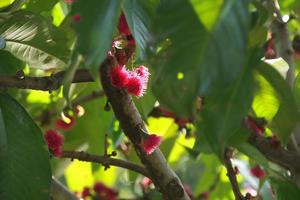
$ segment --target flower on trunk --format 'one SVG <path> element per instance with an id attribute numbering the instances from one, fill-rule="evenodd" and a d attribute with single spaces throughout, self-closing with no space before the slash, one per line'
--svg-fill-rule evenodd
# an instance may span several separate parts
<path id="1" fill-rule="evenodd" d="M 129 76 L 130 76 L 128 71 L 126 70 L 125 66 L 121 66 L 119 65 L 115 67 L 114 67 L 112 71 L 111 72 L 111 80 L 113 85 L 119 89 L 123 88 L 128 85 L 129 80 Z"/>
<path id="2" fill-rule="evenodd" d="M 147 138 L 143 139 L 142 143 L 141 145 L 143 149 L 148 155 L 153 153 L 154 152 L 156 148 L 158 148 L 161 143 L 162 137 L 160 136 L 154 135 L 156 134 L 150 134 L 152 135 L 148 135 Z"/>
<path id="3" fill-rule="evenodd" d="M 258 165 L 257 165 L 253 167 L 252 167 L 250 171 L 253 176 L 260 179 L 261 178 L 265 177 L 265 173 L 263 169 Z"/>

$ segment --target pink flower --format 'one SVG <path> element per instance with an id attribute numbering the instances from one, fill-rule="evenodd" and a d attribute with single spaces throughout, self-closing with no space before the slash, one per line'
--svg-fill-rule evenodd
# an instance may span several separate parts
<path id="1" fill-rule="evenodd" d="M 145 88 L 143 80 L 135 73 L 130 73 L 132 74 L 129 79 L 127 85 L 126 85 L 128 92 L 129 93 L 137 97 L 139 97 L 143 96 L 144 92 L 145 92 Z"/>
<path id="2" fill-rule="evenodd" d="M 258 178 L 262 178 L 265 177 L 265 173 L 262 168 L 258 165 L 254 166 L 256 167 L 252 167 L 250 171 L 253 176 Z"/>
<path id="3" fill-rule="evenodd" d="M 184 189 L 186 193 L 187 193 L 190 198 L 194 197 L 193 196 L 192 190 L 191 189 L 189 185 L 185 184 L 184 185 Z"/>
<path id="4" fill-rule="evenodd" d="M 135 70 L 140 77 L 141 77 L 147 84 L 148 80 L 150 74 L 149 71 L 147 67 L 140 65 L 142 66 L 137 67 Z"/>
<path id="5" fill-rule="evenodd" d="M 64 0 L 66 3 L 71 4 L 72 4 L 74 0 Z"/>
<path id="6" fill-rule="evenodd" d="M 82 198 L 85 198 L 91 195 L 90 188 L 86 187 L 84 187 L 82 192 L 81 195 Z"/>
<path id="7" fill-rule="evenodd" d="M 118 29 L 121 34 L 127 35 L 131 35 L 131 31 L 130 30 L 125 16 L 123 12 L 122 12 L 119 19 Z"/>
<path id="8" fill-rule="evenodd" d="M 55 156 L 60 156 L 62 152 L 63 139 L 64 139 L 63 135 L 62 135 L 56 131 L 49 129 L 44 136 L 45 139 L 48 146 L 48 147 Z"/>
<path id="9" fill-rule="evenodd" d="M 147 137 L 147 138 L 142 141 L 142 145 L 141 145 L 143 149 L 148 155 L 154 152 L 155 149 L 158 148 L 161 143 L 161 136 L 158 136 L 154 134 L 152 134 Z"/>
<path id="10" fill-rule="evenodd" d="M 94 185 L 94 190 L 98 196 L 102 197 L 103 198 L 106 200 L 117 200 L 117 198 L 118 192 L 115 190 L 106 186 L 102 183 L 100 182 L 96 182 Z"/>
<path id="11" fill-rule="evenodd" d="M 74 23 L 75 22 L 77 23 L 81 21 L 81 15 L 79 14 L 75 14 L 71 16 Z"/>
<path id="12" fill-rule="evenodd" d="M 55 128 L 60 129 L 66 131 L 68 131 L 74 127 L 75 123 L 75 118 L 71 116 L 67 116 L 67 117 L 70 121 L 71 122 L 67 122 L 62 119 L 57 119 L 55 123 Z"/>
<path id="13" fill-rule="evenodd" d="M 129 80 L 129 73 L 126 69 L 125 66 L 115 66 L 111 72 L 111 80 L 113 85 L 119 89 L 123 88 L 128 84 Z"/>

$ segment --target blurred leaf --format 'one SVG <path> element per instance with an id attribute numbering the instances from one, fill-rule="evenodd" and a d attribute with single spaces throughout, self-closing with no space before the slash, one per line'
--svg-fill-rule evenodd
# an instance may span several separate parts
<path id="1" fill-rule="evenodd" d="M 266 79 L 275 90 L 280 101 L 281 102 L 279 110 L 273 120 L 271 126 L 274 132 L 285 145 L 288 139 L 294 128 L 299 119 L 299 115 L 296 102 L 294 97 L 288 84 L 287 83 L 274 68 L 265 63 L 263 63 L 257 67 L 257 71 Z"/>
<path id="2" fill-rule="evenodd" d="M 8 52 L 4 51 L 0 51 L 0 74 L 8 74 L 12 75 L 16 74 L 17 71 L 24 68 L 25 64 L 20 60 L 15 57 Z"/>
<path id="3" fill-rule="evenodd" d="M 0 37 L 3 37 L 5 40 L 5 46 L 4 50 L 8 51 L 18 58 L 28 63 L 32 67 L 38 68 L 44 70 L 52 68 L 57 68 L 66 67 L 66 62 L 69 56 L 69 51 L 65 44 L 67 44 L 62 33 L 58 31 L 55 27 L 49 24 L 41 17 L 30 12 L 26 11 L 18 11 L 6 21 L 0 28 Z"/>
<path id="4" fill-rule="evenodd" d="M 157 14 L 158 19 L 155 25 L 157 29 L 157 34 L 155 40 L 158 53 L 152 61 L 152 66 L 154 70 L 153 77 L 153 90 L 159 101 L 163 106 L 181 116 L 189 116 L 193 113 L 195 100 L 197 95 L 206 95 L 218 89 L 222 90 L 236 79 L 240 73 L 245 62 L 247 39 L 247 35 L 249 23 L 248 6 L 247 1 L 226 1 L 223 6 L 217 22 L 209 34 L 206 29 L 200 22 L 198 17 L 190 4 L 185 1 L 180 1 L 176 0 L 171 2 L 165 1 L 160 6 Z M 177 78 L 179 73 L 183 74 L 183 78 Z M 173 23 L 184 19 L 183 23 Z M 226 51 L 221 50 L 222 47 L 226 47 Z M 214 10 L 214 5 L 210 9 Z M 173 13 L 168 15 L 164 13 Z M 221 3 L 215 2 L 219 5 Z"/>
<path id="5" fill-rule="evenodd" d="M 154 12 L 153 10 L 157 4 L 158 0 L 139 1 L 141 0 L 132 0 L 130 1 L 125 1 L 123 7 L 126 18 L 126 22 L 127 21 L 132 33 L 141 53 L 142 58 L 146 55 L 146 49 L 152 39 L 151 30 L 152 20 Z"/>
<path id="6" fill-rule="evenodd" d="M 9 95 L 1 93 L 0 96 L 0 158 L 1 162 L 0 169 L 0 199 L 32 199 L 36 200 L 45 199 L 49 199 L 49 194 L 51 179 L 51 174 L 49 160 L 49 154 L 45 145 L 41 131 L 19 103 L 13 99 Z"/>
<path id="7" fill-rule="evenodd" d="M 59 3 L 59 0 L 43 0 L 43 3 L 42 3 L 38 0 L 30 0 L 26 5 L 26 10 L 32 11 L 36 13 L 47 12 L 51 11 L 51 10 L 58 1 Z"/>
<path id="8" fill-rule="evenodd" d="M 267 80 L 262 76 L 258 74 L 255 74 L 255 79 L 259 86 L 259 88 L 255 95 L 252 105 L 253 110 L 254 110 L 257 117 L 262 117 L 266 119 L 267 121 L 271 121 L 276 114 L 279 108 L 280 103 L 278 98 L 276 92 Z"/>
<path id="9" fill-rule="evenodd" d="M 200 113 L 201 120 L 198 122 L 203 128 L 203 133 L 207 138 L 211 146 L 213 151 L 222 157 L 224 149 L 232 137 L 244 137 L 241 135 L 237 134 L 240 127 L 240 124 L 247 113 L 251 105 L 252 99 L 253 87 L 254 83 L 251 68 L 247 66 L 240 75 L 238 79 L 228 88 L 216 94 L 206 97 L 205 101 L 207 102 L 203 107 Z"/>
<path id="10" fill-rule="evenodd" d="M 295 97 L 297 105 L 298 105 L 298 111 L 300 107 L 300 74 L 299 72 L 295 79 L 293 89 L 293 93 Z"/>
<path id="11" fill-rule="evenodd" d="M 285 178 L 273 177 L 270 178 L 270 179 L 273 191 L 274 191 L 276 196 L 276 200 L 290 200 L 299 198 L 300 194 L 300 191 L 298 187 L 293 183 L 289 180 Z"/>
<path id="12" fill-rule="evenodd" d="M 236 148 L 241 152 L 251 158 L 257 161 L 261 165 L 265 168 L 269 167 L 268 166 L 268 161 L 263 154 L 254 147 L 248 143 L 243 143 L 239 145 L 235 145 Z"/>
<path id="13" fill-rule="evenodd" d="M 95 72 L 98 70 L 99 66 L 106 56 L 112 44 L 113 35 L 118 23 L 119 16 L 121 5 L 124 2 L 121 0 L 116 1 L 106 0 L 91 0 L 87 1 L 76 1 L 72 4 L 72 8 L 71 15 L 80 15 L 80 22 L 74 22 L 73 24 L 78 37 L 78 49 L 80 53 L 84 55 L 86 66 Z"/>

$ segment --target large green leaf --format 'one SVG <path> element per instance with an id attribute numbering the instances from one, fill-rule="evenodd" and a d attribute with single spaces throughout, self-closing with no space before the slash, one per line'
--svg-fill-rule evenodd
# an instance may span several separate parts
<path id="1" fill-rule="evenodd" d="M 0 74 L 8 74 L 12 75 L 16 74 L 16 72 L 24 67 L 26 65 L 23 62 L 16 58 L 8 52 L 4 51 L 0 51 Z"/>
<path id="2" fill-rule="evenodd" d="M 91 70 L 96 71 L 101 63 L 106 57 L 107 53 L 111 46 L 114 32 L 116 28 L 118 21 L 122 2 L 122 0 L 115 1 L 107 0 L 91 0 L 87 1 L 74 1 L 72 8 L 71 15 L 80 15 L 81 20 L 78 22 L 74 22 L 74 27 L 76 32 L 78 36 L 78 48 L 80 53 L 84 56 L 86 64 Z"/>
<path id="3" fill-rule="evenodd" d="M 139 1 L 141 0 L 133 0 L 129 1 L 125 1 L 123 7 L 126 18 L 127 21 L 132 33 L 139 48 L 141 53 L 142 58 L 146 55 L 146 49 L 152 39 L 151 31 L 152 29 L 151 25 L 154 12 L 154 9 L 157 4 L 158 0 Z"/>
<path id="4" fill-rule="evenodd" d="M 1 162 L 0 169 L 0 199 L 19 200 L 48 200 L 51 180 L 51 174 L 49 160 L 49 154 L 45 145 L 41 131 L 19 103 L 6 94 L 0 94 L 0 158 Z"/>
<path id="5" fill-rule="evenodd" d="M 66 67 L 66 63 L 69 57 L 69 53 L 64 35 L 60 32 L 53 26 L 47 22 L 41 17 L 37 15 L 27 11 L 18 11 L 2 24 L 0 28 L 0 37 L 5 38 L 5 46 L 4 50 L 8 51 L 14 55 L 18 58 L 28 63 L 32 67 L 42 69 L 59 68 Z"/>
<path id="6" fill-rule="evenodd" d="M 294 128 L 299 119 L 299 115 L 296 102 L 293 94 L 288 84 L 274 68 L 265 63 L 263 63 L 257 67 L 257 71 L 267 80 L 276 92 L 278 97 L 280 101 L 280 107 L 271 124 L 271 128 L 274 132 L 285 145 L 288 139 Z"/>
<path id="7" fill-rule="evenodd" d="M 195 11 L 200 5 L 193 7 L 186 1 L 176 1 L 163 1 L 160 6 L 157 14 L 158 19 L 155 25 L 156 31 L 155 40 L 158 53 L 155 56 L 152 61 L 153 75 L 154 79 L 153 86 L 154 93 L 158 98 L 159 102 L 169 109 L 181 115 L 191 115 L 194 107 L 194 103 L 197 94 L 201 96 L 228 86 L 233 82 L 240 73 L 245 62 L 247 39 L 247 35 L 249 24 L 248 1 L 234 1 L 236 0 L 225 1 L 213 28 L 208 31 L 201 22 Z M 220 2 L 216 1 L 214 6 L 206 7 L 206 12 L 220 6 Z M 207 1 L 201 1 L 204 5 Z M 213 22 L 208 25 L 212 26 Z M 173 13 L 167 15 L 165 13 Z"/>
<path id="8" fill-rule="evenodd" d="M 241 124 L 242 120 L 250 109 L 251 104 L 253 96 L 253 86 L 254 84 L 252 70 L 250 67 L 245 67 L 244 71 L 240 75 L 238 79 L 227 89 L 215 94 L 209 96 L 205 98 L 206 103 L 200 113 L 199 127 L 202 127 L 203 133 L 207 138 L 212 148 L 212 150 L 220 156 L 224 156 L 223 155 L 224 148 L 228 145 L 228 141 L 233 137 L 239 137 L 244 138 L 243 135 L 237 134 Z"/>
<path id="9" fill-rule="evenodd" d="M 287 200 L 298 199 L 300 195 L 300 191 L 298 187 L 293 183 L 289 180 L 285 178 L 279 177 L 271 177 L 270 179 L 272 187 L 272 188 L 274 191 L 276 196 L 276 200 Z"/>
<path id="10" fill-rule="evenodd" d="M 59 0 L 43 0 L 42 4 L 40 1 L 34 0 L 30 0 L 26 5 L 26 10 L 32 11 L 36 13 L 47 12 L 45 11 L 50 11 Z"/>

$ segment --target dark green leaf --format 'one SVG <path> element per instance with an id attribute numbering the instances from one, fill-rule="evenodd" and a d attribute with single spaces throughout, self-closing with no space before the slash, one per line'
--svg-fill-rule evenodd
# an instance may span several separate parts
<path id="1" fill-rule="evenodd" d="M 0 199 L 11 200 L 48 200 L 51 180 L 51 174 L 49 160 L 49 154 L 45 145 L 41 131 L 22 107 L 16 101 L 6 94 L 0 94 L 0 158 L 1 162 L 0 169 Z"/>
<path id="2" fill-rule="evenodd" d="M 223 151 L 229 140 L 233 137 L 240 137 L 238 133 L 242 120 L 250 109 L 251 104 L 253 96 L 253 87 L 254 83 L 253 79 L 253 75 L 250 67 L 248 65 L 240 75 L 240 76 L 229 88 L 222 91 L 213 95 L 208 96 L 205 100 L 207 102 L 203 107 L 200 113 L 201 118 L 199 126 L 203 126 L 203 133 L 207 138 L 213 150 L 221 156 L 223 155 Z"/>
<path id="3" fill-rule="evenodd" d="M 81 20 L 78 22 L 74 22 L 74 27 L 76 32 L 78 36 L 78 48 L 80 53 L 84 56 L 86 64 L 91 70 L 96 71 L 101 63 L 105 58 L 111 46 L 114 32 L 117 26 L 118 21 L 122 2 L 122 0 L 113 1 L 109 0 L 90 0 L 88 1 L 74 1 L 72 8 L 71 15 L 80 15 Z"/>
<path id="4" fill-rule="evenodd" d="M 158 1 L 156 0 L 141 1 L 139 0 L 133 0 L 129 1 L 125 1 L 123 7 L 126 18 L 127 21 L 133 35 L 141 53 L 142 58 L 146 55 L 146 49 L 152 39 L 151 31 L 152 27 L 151 28 L 152 18 L 154 13 L 154 9 Z"/>
<path id="5" fill-rule="evenodd" d="M 0 74 L 8 74 L 12 75 L 16 74 L 17 70 L 23 69 L 22 68 L 26 65 L 23 62 L 16 58 L 8 52 L 4 51 L 0 51 Z"/>
<path id="6" fill-rule="evenodd" d="M 248 5 L 247 1 L 225 1 L 217 22 L 213 28 L 208 32 L 201 22 L 190 4 L 185 1 L 176 1 L 165 1 L 159 6 L 158 19 L 155 25 L 157 32 L 155 39 L 158 54 L 153 58 L 152 67 L 154 69 L 153 78 L 154 76 L 153 89 L 154 93 L 158 98 L 159 102 L 163 104 L 167 109 L 174 111 L 178 114 L 188 116 L 193 112 L 194 104 L 197 94 L 201 96 L 212 92 L 230 85 L 237 77 L 240 73 L 245 62 L 246 49 L 247 43 L 247 35 L 249 23 Z M 184 19 L 183 23 L 173 23 L 182 20 Z M 221 49 L 226 47 L 226 51 Z M 210 9 L 214 9 L 213 5 Z M 167 15 L 165 13 L 173 13 Z M 215 2 L 219 5 L 221 3 Z"/>
<path id="7" fill-rule="evenodd" d="M 66 45 L 66 41 L 63 34 L 56 29 L 55 27 L 48 23 L 41 17 L 37 15 L 27 11 L 18 11 L 8 19 L 4 23 L 0 28 L 0 36 L 4 38 L 6 42 L 5 50 L 10 52 L 18 58 L 28 63 L 32 67 L 46 70 L 50 68 L 57 68 L 66 67 L 66 63 L 69 57 L 69 51 Z"/>
<path id="8" fill-rule="evenodd" d="M 270 179 L 273 191 L 274 191 L 276 196 L 276 200 L 287 200 L 298 199 L 300 195 L 300 191 L 298 187 L 293 183 L 289 180 L 285 178 L 277 177 L 271 177 Z"/>
<path id="9" fill-rule="evenodd" d="M 54 6 L 59 0 L 43 0 L 41 4 L 41 1 L 37 0 L 30 0 L 26 5 L 26 9 L 30 11 L 32 11 L 36 13 L 46 12 L 47 11 L 51 11 L 51 10 Z"/>
<path id="10" fill-rule="evenodd" d="M 274 68 L 265 63 L 263 63 L 257 67 L 257 71 L 266 79 L 275 90 L 280 101 L 281 102 L 279 110 L 275 116 L 272 122 L 271 127 L 274 132 L 285 145 L 288 139 L 294 128 L 299 119 L 299 115 L 296 102 L 294 97 L 288 84 Z"/>

